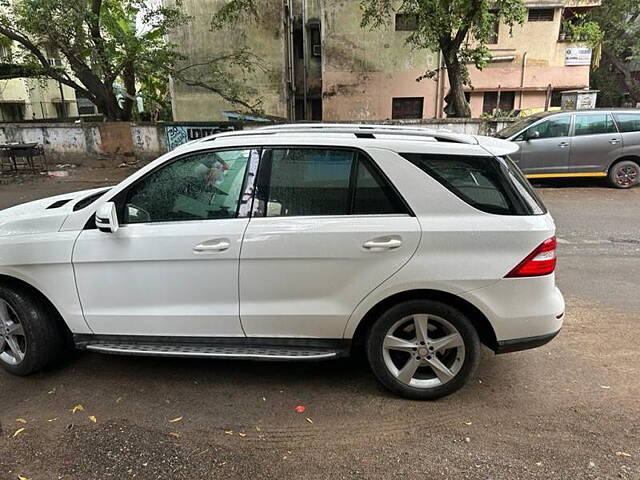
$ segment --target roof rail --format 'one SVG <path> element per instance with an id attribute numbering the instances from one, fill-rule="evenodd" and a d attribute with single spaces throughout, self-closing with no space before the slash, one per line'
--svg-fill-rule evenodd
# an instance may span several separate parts
<path id="1" fill-rule="evenodd" d="M 353 134 L 359 138 L 376 138 L 376 135 L 390 135 L 407 136 L 438 141 L 471 144 L 478 144 L 474 136 L 463 134 L 457 134 L 449 131 L 410 126 L 355 124 L 323 123 L 298 123 L 296 124 L 284 124 L 260 127 L 252 129 L 228 132 L 223 132 L 201 139 L 201 141 L 210 141 L 218 138 L 232 136 L 255 136 L 274 135 L 286 133 L 332 133 Z"/>

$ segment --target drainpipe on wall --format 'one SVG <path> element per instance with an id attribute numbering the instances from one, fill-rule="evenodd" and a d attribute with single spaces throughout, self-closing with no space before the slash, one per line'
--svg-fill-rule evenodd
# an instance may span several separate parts
<path id="1" fill-rule="evenodd" d="M 522 109 L 523 98 L 524 94 L 524 88 L 525 78 L 526 64 L 528 53 L 526 50 L 523 55 L 521 74 L 520 88 L 521 88 L 520 92 L 519 101 L 519 109 Z"/>
<path id="2" fill-rule="evenodd" d="M 440 115 L 439 102 L 439 97 L 441 77 L 441 71 L 440 67 L 442 59 L 442 54 L 441 50 L 438 50 L 437 63 L 438 68 L 437 72 L 436 81 L 435 100 L 434 113 L 434 118 L 438 119 Z"/>
<path id="3" fill-rule="evenodd" d="M 306 30 L 307 32 L 306 11 L 306 0 L 302 0 L 301 3 L 302 40 L 303 56 L 303 114 L 304 120 L 308 120 L 307 111 L 307 74 L 308 52 L 307 37 Z"/>
<path id="4" fill-rule="evenodd" d="M 295 96 L 296 92 L 294 66 L 293 28 L 294 18 L 293 3 L 289 0 L 285 0 L 286 12 L 285 24 L 287 41 L 286 46 L 287 74 L 287 120 L 291 122 L 295 120 Z"/>

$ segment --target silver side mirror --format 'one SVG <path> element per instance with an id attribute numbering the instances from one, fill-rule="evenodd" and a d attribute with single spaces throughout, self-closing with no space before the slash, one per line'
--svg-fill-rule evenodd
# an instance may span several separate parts
<path id="1" fill-rule="evenodd" d="M 95 216 L 95 222 L 96 226 L 101 232 L 114 233 L 118 230 L 119 226 L 115 203 L 111 202 L 106 202 L 98 207 Z"/>
<path id="2" fill-rule="evenodd" d="M 527 140 L 537 139 L 540 138 L 540 132 L 536 130 L 529 132 L 527 132 Z"/>

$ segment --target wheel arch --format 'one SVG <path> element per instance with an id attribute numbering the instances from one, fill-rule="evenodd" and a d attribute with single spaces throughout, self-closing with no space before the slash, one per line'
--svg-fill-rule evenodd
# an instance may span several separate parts
<path id="1" fill-rule="evenodd" d="M 478 308 L 468 301 L 454 294 L 438 290 L 428 289 L 414 289 L 396 293 L 381 300 L 371 308 L 367 312 L 359 322 L 354 332 L 352 339 L 353 348 L 361 348 L 364 344 L 369 331 L 374 322 L 384 312 L 393 306 L 408 300 L 423 299 L 440 301 L 457 308 L 463 312 L 471 321 L 479 336 L 482 343 L 494 351 L 497 347 L 497 338 L 494 330 L 491 324 L 487 318 Z"/>
<path id="2" fill-rule="evenodd" d="M 611 163 L 608 167 L 607 170 L 607 174 L 609 174 L 612 168 L 617 164 L 623 161 L 632 161 L 640 166 L 640 156 L 636 155 L 622 155 L 624 156 L 618 158 L 612 162 Z"/>
<path id="3" fill-rule="evenodd" d="M 0 285 L 6 285 L 12 288 L 29 292 L 45 305 L 48 311 L 52 312 L 54 320 L 62 330 L 71 336 L 71 332 L 67 324 L 64 320 L 60 312 L 54 304 L 39 289 L 22 279 L 6 274 L 0 273 Z"/>

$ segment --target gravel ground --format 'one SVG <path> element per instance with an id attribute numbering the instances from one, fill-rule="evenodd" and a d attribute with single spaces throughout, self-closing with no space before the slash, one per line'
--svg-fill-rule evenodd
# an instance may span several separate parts
<path id="1" fill-rule="evenodd" d="M 457 394 L 436 402 L 415 402 L 394 397 L 379 387 L 361 358 L 309 364 L 176 360 L 109 356 L 78 352 L 65 366 L 26 378 L 17 378 L 0 371 L 0 479 L 187 479 L 301 478 L 310 479 L 371 478 L 567 479 L 640 478 L 640 332 L 638 316 L 640 305 L 640 188 L 620 192 L 587 182 L 545 184 L 539 189 L 557 221 L 561 255 L 558 278 L 567 300 L 566 324 L 559 338 L 539 349 L 499 356 L 485 350 L 477 378 Z M 0 208 L 48 195 L 115 183 L 132 171 L 126 168 L 71 171 L 72 175 L 61 179 L 0 177 Z M 299 404 L 306 408 L 302 414 L 294 410 Z"/>

